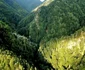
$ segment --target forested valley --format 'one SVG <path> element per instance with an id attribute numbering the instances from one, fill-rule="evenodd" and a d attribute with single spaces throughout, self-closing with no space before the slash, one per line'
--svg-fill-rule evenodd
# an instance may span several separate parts
<path id="1" fill-rule="evenodd" d="M 0 70 L 85 70 L 85 0 L 46 0 L 43 2 L 38 1 L 40 0 L 36 0 L 32 2 L 32 0 L 28 0 L 29 5 L 27 6 L 22 4 L 23 2 L 26 3 L 25 1 L 15 0 L 0 0 Z"/>

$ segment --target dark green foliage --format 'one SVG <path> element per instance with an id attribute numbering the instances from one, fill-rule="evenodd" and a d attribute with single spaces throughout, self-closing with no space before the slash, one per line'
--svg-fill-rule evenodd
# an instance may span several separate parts
<path id="1" fill-rule="evenodd" d="M 24 36 L 29 37 L 29 29 L 28 24 L 32 22 L 34 18 L 35 14 L 33 11 L 31 14 L 30 12 L 30 15 L 20 21 L 17 27 L 17 32 L 22 35 L 26 35 Z M 24 24 L 23 25 L 23 23 L 24 23 Z"/>
<path id="2" fill-rule="evenodd" d="M 79 59 L 80 60 L 82 61 L 81 57 L 83 56 L 79 53 L 79 50 L 76 46 L 78 47 L 78 45 L 76 45 L 74 50 L 73 49 L 73 53 L 75 50 L 75 55 L 74 57 L 71 53 L 71 51 L 66 49 L 65 47 L 68 47 L 69 42 L 67 41 L 73 41 L 74 38 L 75 40 L 75 36 L 79 34 L 76 33 L 75 32 L 84 26 L 85 26 L 85 18 L 84 20 L 85 12 L 84 8 L 85 6 L 85 1 L 83 0 L 84 1 L 78 0 L 80 1 L 74 0 L 54 0 L 54 1 L 49 4 L 50 5 L 45 6 L 44 4 L 49 3 L 49 0 L 47 3 L 47 1 L 43 4 L 44 5 L 40 7 L 35 11 L 34 12 L 33 17 L 30 17 L 32 14 L 21 21 L 18 26 L 21 29 L 18 32 L 23 35 L 27 36 L 30 40 L 31 41 L 37 44 L 38 45 L 37 48 L 37 54 L 36 63 L 34 60 L 34 64 L 35 64 L 37 68 L 40 67 L 39 69 L 43 70 L 50 70 L 50 68 L 51 67 L 52 69 L 57 70 L 57 69 L 62 70 L 67 70 L 65 69 L 70 70 L 70 69 L 74 70 L 77 70 L 79 67 L 74 62 L 79 63 Z M 63 44 L 61 41 L 63 36 L 64 38 L 66 35 L 66 43 L 64 42 Z M 75 33 L 72 37 L 70 37 L 71 39 L 69 40 L 68 36 L 70 36 Z M 45 67 L 46 62 L 48 63 L 47 66 L 47 67 Z M 80 64 L 82 69 L 82 66 L 84 69 L 84 64 L 83 66 L 81 65 L 82 63 L 81 64 Z M 59 49 L 59 51 L 58 52 L 55 50 Z M 70 55 L 72 55 L 72 60 L 71 61 L 71 57 Z M 65 54 L 67 55 L 64 57 L 63 57 Z M 32 19 L 30 22 L 29 19 Z M 64 47 L 64 48 L 61 49 L 61 47 Z M 75 66 L 70 66 L 70 65 L 74 65 Z M 83 46 L 84 48 L 83 44 L 82 47 L 80 46 L 82 48 Z M 83 32 L 81 31 L 80 31 L 81 33 Z M 56 47 L 60 46 L 59 47 L 59 48 Z M 21 32 L 23 31 L 24 33 Z M 80 41 L 83 42 L 85 41 Z M 65 53 L 69 53 L 68 54 L 67 54 Z M 78 60 L 76 59 L 79 58 Z M 24 29 L 23 27 L 24 25 Z M 44 62 L 45 60 L 45 64 Z M 46 69 L 48 68 L 49 68 L 49 69 Z M 80 45 L 80 42 L 79 44 Z M 82 52 L 82 49 L 81 50 Z M 40 60 L 37 60 L 38 59 Z"/>
<path id="3" fill-rule="evenodd" d="M 16 1 L 12 0 L 0 0 L 0 20 L 3 20 L 1 21 L 8 23 L 13 29 L 23 17 L 27 15 L 27 11 L 26 11 L 17 4 Z"/>
<path id="4" fill-rule="evenodd" d="M 7 44 L 9 44 L 7 43 L 11 44 L 11 40 L 10 42 L 11 38 L 9 31 L 11 31 L 11 30 L 6 24 L 1 21 L 0 22 L 0 45 L 4 44 L 6 47 L 9 47 Z M 9 48 L 9 49 L 10 49 L 11 48 Z"/>
<path id="5" fill-rule="evenodd" d="M 18 35 L 19 34 L 13 33 L 12 32 L 9 26 L 5 23 L 0 21 L 0 49 L 4 48 L 2 49 L 7 50 L 8 50 L 13 52 L 14 54 L 22 59 L 28 60 L 27 61 L 31 64 L 32 64 L 32 60 L 34 57 L 34 53 L 36 49 L 35 44 L 29 41 L 26 37 Z M 23 64 L 23 63 L 22 62 L 22 64 Z M 26 65 L 26 64 L 25 63 L 25 65 Z"/>
<path id="6" fill-rule="evenodd" d="M 39 69 L 40 70 L 47 69 L 45 70 L 49 69 L 53 69 L 51 64 L 49 63 L 43 58 L 42 54 L 40 55 L 39 51 L 38 53 L 38 48 L 39 48 L 37 44 L 32 42 L 28 39 L 27 38 L 16 33 L 12 33 L 11 28 L 5 23 L 0 21 L 0 49 L 4 48 L 2 49 L 7 50 L 8 50 L 13 52 L 12 56 L 14 54 L 20 59 L 22 60 L 20 61 L 23 66 L 23 67 L 25 70 L 29 69 L 27 70 L 31 69 L 32 66 L 32 70 Z M 12 66 L 14 65 L 12 64 L 11 64 Z M 45 66 L 44 68 L 42 67 Z"/>
<path id="7" fill-rule="evenodd" d="M 84 70 L 85 63 L 85 47 L 84 49 L 85 43 L 85 8 L 84 10 L 85 4 L 85 0 L 53 0 L 55 1 L 49 0 L 48 2 L 48 0 L 35 10 L 28 16 L 25 18 L 21 20 L 22 16 L 23 17 L 20 12 L 16 12 L 16 10 L 18 10 L 16 6 L 18 6 L 19 5 L 13 6 L 16 4 L 15 1 L 9 0 L 1 0 L 0 3 L 1 8 L 0 9 L 0 20 L 3 20 L 1 21 L 0 22 L 0 50 L 4 50 L 0 52 L 2 53 L 7 50 L 6 56 L 8 57 L 7 53 L 9 54 L 11 51 L 10 57 L 13 57 L 13 59 L 8 62 L 9 61 L 4 62 L 5 64 L 9 63 L 11 65 L 9 65 L 8 69 L 14 70 L 13 64 L 14 66 L 14 60 L 16 60 L 17 59 L 21 67 L 25 69 L 23 70 Z M 8 25 L 9 22 L 9 25 L 14 24 L 13 26 L 18 23 L 19 21 L 19 24 L 16 29 L 19 34 L 15 33 L 17 32 L 11 32 L 13 31 Z M 1 67 L 5 66 L 1 69 L 3 69 L 7 66 L 2 63 L 1 62 L 2 66 Z M 4 60 L 5 55 L 1 60 L 1 61 Z M 9 10 L 4 10 L 7 8 Z M 7 22 L 7 24 L 5 23 L 3 22 Z M 1 53 L 0 55 L 3 56 Z M 19 8 L 20 10 L 20 7 Z M 22 35 L 19 35 L 20 34 Z"/>
<path id="8" fill-rule="evenodd" d="M 31 16 L 30 18 L 31 14 L 30 16 L 22 20 L 18 26 L 23 27 L 23 25 L 22 25 L 23 23 L 26 28 L 26 30 L 25 27 L 24 30 L 26 31 L 27 28 L 28 34 L 29 38 L 34 41 L 36 42 L 40 42 L 42 40 L 40 39 L 45 39 L 47 41 L 51 39 L 51 38 L 55 38 L 55 37 L 59 38 L 63 36 L 67 36 L 72 34 L 77 30 L 84 26 L 84 18 L 85 14 L 83 9 L 81 8 L 85 6 L 82 6 L 82 3 L 84 3 L 84 1 L 75 1 L 77 0 L 73 1 L 69 1 L 65 0 L 66 1 L 60 0 L 62 1 L 56 0 L 58 1 L 53 1 L 52 3 L 47 6 L 43 6 L 39 8 L 41 9 L 38 9 L 35 13 L 34 19 L 31 20 L 33 21 L 29 22 L 29 19 L 33 18 Z M 19 29 L 19 33 L 21 33 L 20 31 Z M 28 29 L 29 27 L 29 30 Z M 26 35 L 27 37 L 27 34 Z"/>
<path id="9" fill-rule="evenodd" d="M 83 26 L 85 26 L 85 16 L 81 17 L 80 17 L 79 21 L 80 23 L 81 28 Z"/>

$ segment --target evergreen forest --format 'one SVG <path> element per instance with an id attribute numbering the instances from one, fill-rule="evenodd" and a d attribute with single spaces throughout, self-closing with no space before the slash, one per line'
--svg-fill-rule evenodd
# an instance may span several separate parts
<path id="1" fill-rule="evenodd" d="M 43 2 L 38 1 L 40 0 L 33 0 L 35 1 L 29 0 L 24 1 L 18 0 L 0 0 L 0 70 L 85 70 L 85 0 L 46 0 Z"/>

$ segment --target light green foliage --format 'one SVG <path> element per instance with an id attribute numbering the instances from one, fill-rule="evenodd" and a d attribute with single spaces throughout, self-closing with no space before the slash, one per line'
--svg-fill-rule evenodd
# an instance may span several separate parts
<path id="1" fill-rule="evenodd" d="M 16 33 L 12 33 L 11 28 L 5 23 L 1 21 L 0 22 L 0 51 L 1 49 L 0 53 L 1 63 L 0 62 L 1 66 L 0 64 L 1 68 L 0 69 L 3 70 L 31 70 L 29 69 L 34 70 L 37 68 L 35 67 L 34 67 L 32 63 L 34 62 L 32 61 L 34 57 L 34 53 L 36 49 L 36 44 L 33 43 L 28 40 L 27 38 Z M 3 51 L 1 50 L 3 47 Z M 11 53 L 12 51 L 12 55 Z"/>
<path id="2" fill-rule="evenodd" d="M 82 70 L 84 70 L 85 66 L 84 62 L 85 56 L 84 58 L 85 54 L 85 27 L 83 28 L 82 29 L 78 31 L 74 34 L 71 36 L 62 38 L 57 40 L 58 39 L 53 39 L 48 42 L 43 44 L 42 42 L 41 42 L 39 50 L 43 55 L 46 60 L 50 63 L 52 64 L 52 65 L 55 69 L 55 70 L 59 69 L 57 70 L 72 70 L 70 69 L 75 70 L 79 70 L 77 69 Z"/>
<path id="3" fill-rule="evenodd" d="M 1 0 L 0 3 L 0 13 L 1 15 L 0 20 L 5 21 L 4 22 L 2 22 L 0 21 L 0 50 L 3 49 L 0 54 L 3 59 L 1 57 L 1 61 L 0 65 L 2 69 L 12 70 L 16 69 L 14 67 L 22 69 L 27 70 L 84 70 L 85 68 L 85 0 L 55 0 L 49 3 L 47 4 L 49 5 L 44 5 L 47 1 L 39 7 L 38 7 L 36 11 L 33 11 L 30 15 L 25 18 L 21 20 L 22 16 L 14 10 L 12 9 L 13 5 L 10 6 L 10 3 L 7 3 L 6 0 L 4 5 L 4 0 Z M 10 24 L 14 23 L 15 25 L 18 21 L 19 23 L 18 28 L 16 29 L 17 31 L 13 32 L 12 33 L 12 29 L 7 25 L 10 21 Z M 9 58 L 11 60 L 5 60 L 4 58 L 5 56 Z M 5 50 L 10 51 L 2 55 L 3 51 L 7 51 Z M 20 36 L 17 32 L 18 32 L 21 34 Z M 5 10 L 6 8 L 10 10 Z M 13 54 L 8 54 L 11 52 Z M 10 1 L 14 2 L 12 0 Z M 15 8 L 17 7 L 15 6 L 14 6 Z M 8 23 L 6 24 L 7 23 L 3 23 L 6 22 Z M 21 36 L 22 34 L 24 36 Z M 11 17 L 10 15 L 11 13 Z"/>
<path id="4" fill-rule="evenodd" d="M 38 66 L 35 66 L 41 70 L 51 70 L 50 67 L 54 68 L 54 70 L 79 70 L 83 70 L 85 65 L 83 64 L 84 62 L 84 46 L 85 38 L 82 39 L 82 36 L 84 37 L 85 30 L 83 33 L 83 35 L 81 34 L 82 32 L 82 30 L 75 32 L 85 26 L 85 1 L 83 0 L 55 0 L 53 1 L 47 5 L 45 5 L 47 1 L 35 11 L 32 12 L 31 15 L 25 18 L 21 21 L 20 22 L 18 26 L 20 30 L 18 31 L 19 33 L 28 37 L 30 41 L 31 41 L 37 44 L 38 45 L 37 48 L 38 57 L 35 58 L 38 59 L 34 61 L 36 61 L 36 64 L 34 64 Z M 30 18 L 31 20 L 31 21 L 29 20 Z M 24 31 L 23 33 L 21 32 Z M 47 62 L 47 67 L 46 65 Z M 32 14 L 33 12 L 33 16 Z M 23 27 L 24 25 L 24 29 Z"/>
<path id="5" fill-rule="evenodd" d="M 0 70 L 24 70 L 24 69 L 21 63 L 20 64 L 20 59 L 18 58 L 10 52 L 11 51 L 5 50 L 5 51 L 0 49 Z"/>

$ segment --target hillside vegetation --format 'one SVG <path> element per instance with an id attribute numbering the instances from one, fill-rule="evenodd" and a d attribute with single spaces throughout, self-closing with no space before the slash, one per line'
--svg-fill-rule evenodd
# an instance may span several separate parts
<path id="1" fill-rule="evenodd" d="M 59 38 L 63 36 L 67 36 L 72 34 L 77 30 L 83 27 L 85 24 L 84 25 L 85 19 L 84 21 L 85 17 L 84 17 L 85 15 L 84 10 L 85 12 L 84 8 L 85 4 L 84 6 L 84 1 L 70 0 L 72 1 L 63 0 L 65 1 L 61 0 L 54 1 L 56 0 L 52 1 L 49 5 L 45 6 L 41 6 L 41 7 L 37 9 L 38 10 L 32 13 L 35 15 L 30 15 L 30 16 L 25 18 L 19 23 L 18 28 L 20 28 L 19 31 L 19 33 L 22 33 L 22 29 L 29 32 L 24 32 L 27 33 L 28 33 L 29 38 L 34 41 L 36 42 L 40 42 L 41 40 L 45 38 L 45 40 L 49 41 L 52 38 Z M 50 2 L 48 0 L 46 1 Z M 24 33 L 22 34 L 24 35 Z M 30 19 L 32 20 L 29 20 Z"/>
<path id="2" fill-rule="evenodd" d="M 1 0 L 0 2 L 2 7 L 0 7 L 1 10 L 0 15 L 1 13 L 0 20 L 0 69 L 3 70 L 85 70 L 85 0 L 47 0 L 42 4 L 32 11 L 27 17 L 23 18 L 25 13 L 24 13 L 23 12 L 24 11 L 19 12 L 14 9 L 18 8 L 9 2 L 10 1 L 11 1 L 15 4 L 16 4 L 15 1 L 9 0 L 6 2 L 5 0 Z M 14 27 L 13 23 L 16 24 L 18 23 L 18 25 L 16 25 L 16 29 L 14 30 L 12 30 L 12 26 Z M 15 15 L 14 19 L 11 14 L 10 15 L 7 11 L 14 14 Z M 3 9 L 5 8 L 8 8 L 8 10 Z M 5 18 L 2 19 L 2 15 Z M 23 13 L 24 14 L 21 14 L 21 12 Z M 18 10 L 21 8 L 17 9 Z M 16 16 L 15 14 L 16 12 Z"/>
<path id="3" fill-rule="evenodd" d="M 75 0 L 67 1 L 69 0 L 50 0 L 52 1 L 47 0 L 44 4 L 39 7 L 38 7 L 36 11 L 32 12 L 33 13 L 29 16 L 25 18 L 21 21 L 20 22 L 18 26 L 19 31 L 18 32 L 22 35 L 23 35 L 27 36 L 30 40 L 31 41 L 37 43 L 39 45 L 37 49 L 40 54 L 39 57 L 42 54 L 44 58 L 47 62 L 51 64 L 54 70 L 62 70 L 66 69 L 68 70 L 72 69 L 75 70 L 80 69 L 78 70 L 84 69 L 84 63 L 83 65 L 84 57 L 84 37 L 82 41 L 82 36 L 78 33 L 82 33 L 82 28 L 85 28 L 85 27 L 82 26 L 85 26 L 85 15 L 84 11 L 85 11 L 84 7 L 85 5 L 85 1 Z M 81 29 L 81 31 L 80 32 L 77 30 Z M 75 37 L 78 36 L 79 36 L 79 38 Z M 64 41 L 62 38 L 64 38 L 65 37 Z M 67 55 L 64 54 L 68 53 L 67 54 Z M 48 4 L 46 3 L 49 2 Z M 84 35 L 84 30 L 83 33 Z M 81 45 L 82 42 L 82 47 Z M 44 70 L 46 69 L 41 69 Z M 78 41 L 79 39 L 79 43 Z M 30 19 L 32 20 L 29 20 Z M 73 48 L 75 49 L 72 49 Z M 80 48 L 82 49 L 79 49 Z"/>
<path id="4" fill-rule="evenodd" d="M 0 20 L 3 20 L 1 21 L 8 23 L 13 29 L 14 27 L 14 26 L 18 24 L 18 23 L 23 17 L 27 15 L 28 12 L 21 7 L 15 2 L 17 1 L 11 0 L 0 0 Z"/>
<path id="5" fill-rule="evenodd" d="M 49 41 L 46 43 L 41 42 L 39 49 L 39 52 L 41 52 L 46 60 L 50 63 L 51 63 L 55 70 L 84 70 L 85 68 L 85 27 L 81 29 L 72 35 L 67 37 L 63 37 L 57 40 L 58 39 L 53 39 Z"/>

